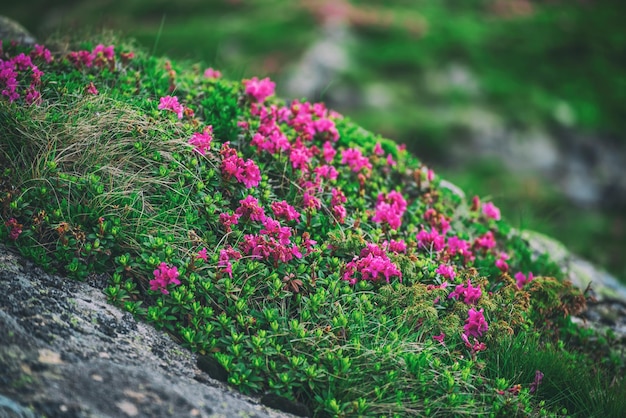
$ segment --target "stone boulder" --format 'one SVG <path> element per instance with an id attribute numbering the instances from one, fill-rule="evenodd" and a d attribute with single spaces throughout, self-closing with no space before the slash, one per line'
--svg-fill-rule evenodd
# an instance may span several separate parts
<path id="1" fill-rule="evenodd" d="M 168 335 L 134 319 L 131 315 L 107 303 L 105 295 L 101 292 L 105 278 L 93 276 L 88 282 L 79 282 L 45 273 L 31 263 L 13 255 L 0 244 L 0 417 L 270 417 L 288 417 L 292 415 L 272 410 L 260 404 L 259 400 L 242 395 L 198 369 L 195 355 L 179 346 Z"/>

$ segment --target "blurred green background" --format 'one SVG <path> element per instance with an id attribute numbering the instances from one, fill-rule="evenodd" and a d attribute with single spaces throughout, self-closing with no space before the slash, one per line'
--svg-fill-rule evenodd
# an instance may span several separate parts
<path id="1" fill-rule="evenodd" d="M 136 39 L 149 52 L 212 66 L 233 79 L 266 75 L 277 81 L 279 96 L 321 100 L 366 128 L 404 144 L 439 173 L 468 192 L 494 201 L 514 226 L 533 229 L 555 237 L 626 282 L 626 176 L 622 175 L 626 162 L 626 46 L 626 3 L 622 0 L 534 0 L 279 0 L 25 0 L 4 6 L 0 12 L 20 22 L 41 39 L 56 32 L 73 33 L 111 29 Z"/>

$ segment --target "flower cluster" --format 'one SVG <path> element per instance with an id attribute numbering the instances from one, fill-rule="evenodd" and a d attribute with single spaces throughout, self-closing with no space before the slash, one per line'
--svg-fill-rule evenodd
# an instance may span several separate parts
<path id="1" fill-rule="evenodd" d="M 269 78 L 265 78 L 260 80 L 256 77 L 252 77 L 254 78 L 248 80 L 244 80 L 243 83 L 245 87 L 245 91 L 249 96 L 253 97 L 256 101 L 260 103 L 264 102 L 266 98 L 274 94 L 275 84 Z"/>
<path id="2" fill-rule="evenodd" d="M 178 98 L 175 96 L 165 96 L 160 98 L 160 101 L 158 107 L 159 110 L 167 110 L 172 112 L 176 114 L 179 120 L 183 118 L 184 110 L 184 105 L 180 104 Z"/>
<path id="3" fill-rule="evenodd" d="M 345 271 L 342 278 L 351 284 L 355 284 L 358 279 L 357 273 L 359 273 L 361 280 L 366 280 L 378 282 L 384 279 L 386 283 L 390 282 L 391 277 L 398 277 L 401 282 L 402 277 L 402 273 L 393 263 L 381 248 L 374 244 L 370 244 L 360 252 L 360 256 L 356 257 L 350 262 L 346 264 Z"/>
<path id="4" fill-rule="evenodd" d="M 204 71 L 204 77 L 208 79 L 217 79 L 221 78 L 222 74 L 221 72 L 210 67 Z"/>
<path id="5" fill-rule="evenodd" d="M 491 202 L 490 202 L 483 204 L 482 211 L 483 213 L 487 218 L 496 220 L 500 220 L 501 218 L 500 210 Z"/>
<path id="6" fill-rule="evenodd" d="M 483 308 L 478 311 L 471 307 L 468 312 L 468 317 L 465 321 L 464 330 L 464 334 L 468 337 L 480 337 L 488 331 L 488 325 L 484 317 Z"/>
<path id="7" fill-rule="evenodd" d="M 23 225 L 18 222 L 15 218 L 10 218 L 9 220 L 5 222 L 5 226 L 9 229 L 9 239 L 16 241 L 18 238 L 22 232 Z"/>
<path id="8" fill-rule="evenodd" d="M 155 291 L 159 290 L 164 294 L 169 294 L 169 292 L 166 287 L 171 284 L 178 285 L 182 284 L 178 278 L 179 273 L 176 267 L 168 267 L 165 262 L 161 262 L 157 269 L 153 271 L 154 277 L 150 282 L 151 290 Z"/>
<path id="9" fill-rule="evenodd" d="M 286 221 L 299 220 L 301 216 L 296 210 L 293 206 L 289 205 L 286 201 L 278 201 L 271 204 L 272 211 L 276 217 L 285 219 Z"/>
<path id="10" fill-rule="evenodd" d="M 370 172 L 372 168 L 372 165 L 367 157 L 365 157 L 359 149 L 353 148 L 349 148 L 342 151 L 341 158 L 341 164 L 347 164 L 353 172 L 357 173 L 364 169 L 368 172 Z"/>
<path id="11" fill-rule="evenodd" d="M 469 305 L 477 303 L 479 298 L 482 296 L 482 291 L 480 287 L 473 287 L 469 279 L 467 285 L 461 284 L 456 286 L 454 291 L 449 294 L 448 298 L 458 299 L 462 298 L 464 303 Z"/>
<path id="12" fill-rule="evenodd" d="M 231 260 L 238 260 L 242 257 L 240 252 L 236 250 L 229 246 L 225 248 L 220 250 L 218 266 L 223 268 L 222 272 L 226 273 L 232 278 L 233 273 Z"/>
<path id="13" fill-rule="evenodd" d="M 237 155 L 237 151 L 229 146 L 228 142 L 222 145 L 220 153 L 222 157 L 221 169 L 223 176 L 227 179 L 234 177 L 239 182 L 244 184 L 248 188 L 254 187 L 258 185 L 261 179 L 261 174 L 259 169 L 255 162 L 251 159 L 245 160 Z"/>
<path id="14" fill-rule="evenodd" d="M 204 128 L 203 133 L 197 132 L 193 133 L 191 139 L 189 139 L 188 143 L 193 146 L 195 151 L 202 155 L 206 155 L 206 152 L 210 149 L 210 145 L 213 139 L 213 129 L 211 125 Z"/>
<path id="15" fill-rule="evenodd" d="M 1 94 L 9 99 L 9 102 L 13 102 L 24 95 L 24 100 L 28 105 L 38 103 L 41 99 L 40 88 L 43 72 L 39 70 L 38 66 L 33 63 L 31 57 L 21 53 L 20 54 L 7 60 L 0 59 L 0 82 Z M 27 88 L 23 86 L 29 82 L 24 78 L 30 75 L 30 82 Z"/>
<path id="16" fill-rule="evenodd" d="M 531 282 L 534 278 L 533 273 L 529 272 L 527 276 L 521 272 L 517 272 L 514 277 L 515 277 L 518 289 L 522 289 L 527 283 Z"/>
<path id="17" fill-rule="evenodd" d="M 401 226 L 402 218 L 407 207 L 407 204 L 401 193 L 396 191 L 392 191 L 386 195 L 382 194 L 382 193 L 378 195 L 376 207 L 376 212 L 371 220 L 377 223 L 387 223 L 391 229 L 397 230 Z"/>
<path id="18" fill-rule="evenodd" d="M 416 235 L 418 246 L 418 248 L 425 249 L 431 251 L 439 252 L 444 249 L 445 243 L 445 236 L 441 235 L 437 230 L 431 228 L 431 232 L 427 232 L 424 228 Z"/>
<path id="19" fill-rule="evenodd" d="M 93 66 L 102 68 L 107 67 L 113 70 L 115 63 L 114 47 L 112 45 L 108 46 L 104 46 L 103 44 L 99 44 L 91 51 L 83 50 L 70 52 L 67 56 L 68 60 L 78 69 L 85 67 L 89 68 Z"/>

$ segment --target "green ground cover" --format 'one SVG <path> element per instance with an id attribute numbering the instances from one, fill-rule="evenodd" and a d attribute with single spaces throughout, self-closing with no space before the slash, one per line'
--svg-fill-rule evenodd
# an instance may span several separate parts
<path id="1" fill-rule="evenodd" d="M 625 3 L 619 1 L 587 2 L 544 1 L 539 2 L 475 0 L 460 2 L 434 0 L 378 2 L 374 1 L 341 2 L 264 0 L 220 1 L 87 1 L 67 0 L 52 2 L 34 0 L 14 3 L 3 11 L 32 30 L 43 33 L 58 28 L 113 28 L 135 38 L 148 51 L 181 59 L 204 60 L 234 80 L 263 74 L 283 82 L 306 49 L 320 36 L 320 21 L 331 5 L 349 7 L 348 20 L 353 36 L 348 51 L 352 64 L 330 83 L 327 90 L 346 85 L 357 95 L 363 94 L 363 89 L 374 84 L 384 89 L 392 100 L 382 108 L 362 105 L 336 109 L 366 128 L 404 144 L 470 192 L 491 197 L 503 208 L 506 218 L 515 226 L 533 228 L 563 241 L 569 247 L 626 280 L 626 260 L 622 257 L 626 235 L 623 207 L 591 211 L 573 206 L 560 190 L 535 177 L 521 179 L 494 160 L 483 160 L 458 167 L 446 165 L 449 149 L 466 134 L 459 118 L 442 117 L 442 112 L 460 114 L 477 106 L 497 112 L 508 127 L 534 127 L 592 132 L 612 140 L 623 141 L 626 87 L 623 72 L 626 40 L 621 31 Z M 430 76 L 458 63 L 473 73 L 480 95 L 459 87 L 434 89 Z"/>
<path id="2" fill-rule="evenodd" d="M 281 101 L 270 79 L 231 81 L 200 66 L 158 58 L 117 39 L 101 38 L 93 42 L 52 42 L 52 51 L 4 45 L 2 53 L 0 131 L 0 238 L 47 269 L 82 279 L 94 271 L 110 274 L 105 291 L 110 301 L 173 335 L 182 345 L 205 356 L 221 370 L 229 383 L 245 393 L 270 393 L 302 403 L 316 416 L 618 416 L 626 399 L 622 359 L 612 351 L 612 338 L 576 328 L 569 317 L 585 307 L 585 297 L 563 280 L 561 270 L 544 254 L 535 254 L 490 201 L 463 198 L 440 186 L 440 176 L 401 146 L 365 129 L 320 104 Z"/>

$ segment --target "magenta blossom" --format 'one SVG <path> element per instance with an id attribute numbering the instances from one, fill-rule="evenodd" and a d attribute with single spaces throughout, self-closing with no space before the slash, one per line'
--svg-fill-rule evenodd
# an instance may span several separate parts
<path id="1" fill-rule="evenodd" d="M 378 223 L 387 223 L 391 229 L 397 230 L 401 226 L 402 218 L 407 207 L 407 203 L 401 194 L 395 191 L 391 191 L 386 197 L 383 193 L 379 194 L 377 200 L 376 211 L 371 221 Z"/>
<path id="2" fill-rule="evenodd" d="M 238 224 L 238 220 L 241 215 L 237 214 L 238 213 L 230 214 L 226 213 L 222 213 L 219 215 L 219 219 L 220 223 L 225 227 L 226 232 L 231 232 L 232 228 L 232 225 L 234 225 Z"/>
<path id="3" fill-rule="evenodd" d="M 168 267 L 165 262 L 161 262 L 157 269 L 153 271 L 154 279 L 150 280 L 151 291 L 152 289 L 153 291 L 160 290 L 164 294 L 169 294 L 169 292 L 166 287 L 171 284 L 178 285 L 181 283 L 178 279 L 179 273 L 176 267 Z"/>
<path id="4" fill-rule="evenodd" d="M 372 167 L 371 163 L 367 157 L 363 156 L 360 150 L 355 148 L 349 148 L 342 151 L 342 157 L 341 164 L 347 164 L 353 172 L 358 172 L 364 169 L 371 172 Z"/>
<path id="5" fill-rule="evenodd" d="M 528 272 L 528 277 L 521 272 L 517 272 L 514 276 L 516 280 L 518 289 L 521 289 L 528 283 L 532 281 L 534 277 L 532 272 Z"/>
<path id="6" fill-rule="evenodd" d="M 10 218 L 9 220 L 5 222 L 5 226 L 10 229 L 9 234 L 9 239 L 13 240 L 13 241 L 17 240 L 20 235 L 22 231 L 23 226 L 14 218 Z"/>
<path id="7" fill-rule="evenodd" d="M 437 268 L 436 273 L 437 273 L 446 278 L 450 280 L 454 279 L 454 278 L 456 274 L 453 267 L 449 265 L 442 264 Z"/>
<path id="8" fill-rule="evenodd" d="M 396 253 L 406 253 L 407 249 L 407 245 L 405 241 L 401 239 L 399 240 L 393 240 L 393 239 L 389 241 L 388 245 L 389 251 Z"/>
<path id="9" fill-rule="evenodd" d="M 184 108 L 179 102 L 178 98 L 175 96 L 166 96 L 161 98 L 158 107 L 159 110 L 168 110 L 173 112 L 177 114 L 178 119 L 183 119 Z"/>
<path id="10" fill-rule="evenodd" d="M 475 239 L 474 245 L 478 248 L 481 248 L 487 250 L 488 250 L 495 247 L 496 246 L 496 242 L 494 237 L 493 232 L 489 231 L 483 235 Z"/>
<path id="11" fill-rule="evenodd" d="M 496 221 L 501 219 L 501 216 L 500 211 L 492 202 L 488 202 L 483 205 L 482 210 L 483 213 L 487 218 L 496 220 Z"/>
<path id="12" fill-rule="evenodd" d="M 203 133 L 197 132 L 193 133 L 192 137 L 189 139 L 188 143 L 193 146 L 195 151 L 202 155 L 206 155 L 206 152 L 210 149 L 210 145 L 213 139 L 213 129 L 211 125 L 204 128 Z"/>
<path id="13" fill-rule="evenodd" d="M 253 221 L 258 221 L 262 222 L 266 217 L 263 207 L 259 205 L 259 203 L 257 199 L 250 195 L 247 196 L 247 197 L 239 201 L 240 207 L 236 209 L 235 214 L 241 217 L 248 218 Z"/>
<path id="14" fill-rule="evenodd" d="M 431 337 L 436 341 L 437 341 L 441 344 L 445 346 L 444 340 L 445 336 L 445 333 L 441 332 L 441 334 L 433 336 Z"/>
<path id="15" fill-rule="evenodd" d="M 488 331 L 488 325 L 485 319 L 483 313 L 484 311 L 481 307 L 480 311 L 476 311 L 473 307 L 468 310 L 468 317 L 465 321 L 464 329 L 467 336 L 481 337 L 484 333 Z"/>
<path id="16" fill-rule="evenodd" d="M 454 291 L 449 294 L 448 298 L 458 299 L 461 297 L 463 298 L 463 302 L 469 305 L 477 303 L 479 298 L 482 296 L 482 291 L 480 287 L 473 287 L 469 279 L 468 279 L 466 287 L 464 284 L 457 285 Z"/>
<path id="17" fill-rule="evenodd" d="M 422 248 L 427 250 L 431 250 L 437 252 L 441 251 L 444 247 L 445 243 L 445 237 L 439 234 L 437 230 L 431 228 L 431 232 L 427 232 L 423 228 L 416 236 L 418 243 L 418 248 Z"/>
<path id="18" fill-rule="evenodd" d="M 93 82 L 91 82 L 86 86 L 85 91 L 88 93 L 94 95 L 98 95 L 99 93 Z"/>
<path id="19" fill-rule="evenodd" d="M 358 279 L 355 273 L 360 273 L 360 279 L 377 282 L 383 279 L 389 284 L 391 277 L 398 277 L 401 282 L 402 274 L 400 271 L 382 251 L 381 249 L 374 245 L 366 247 L 361 253 L 361 257 L 355 257 L 354 260 L 346 264 L 343 280 L 347 281 L 351 284 L 355 284 Z"/>
<path id="20" fill-rule="evenodd" d="M 248 80 L 244 80 L 243 83 L 245 87 L 245 93 L 253 97 L 256 101 L 260 103 L 264 102 L 266 98 L 274 94 L 275 84 L 269 78 L 265 78 L 260 80 L 256 77 L 252 77 L 254 78 Z"/>
<path id="21" fill-rule="evenodd" d="M 299 220 L 301 216 L 296 210 L 293 206 L 289 205 L 285 200 L 278 202 L 272 202 L 271 207 L 273 212 L 276 217 L 282 218 L 288 221 Z"/>
<path id="22" fill-rule="evenodd" d="M 204 246 L 197 254 L 195 258 L 203 260 L 205 262 L 207 262 L 208 259 L 207 250 Z"/>
<path id="23" fill-rule="evenodd" d="M 210 79 L 217 79 L 221 78 L 222 75 L 221 72 L 210 67 L 204 71 L 204 77 Z"/>
<path id="24" fill-rule="evenodd" d="M 501 252 L 498 258 L 495 262 L 496 267 L 502 271 L 504 273 L 508 271 L 509 267 L 508 263 L 505 261 L 510 258 L 507 253 Z"/>

